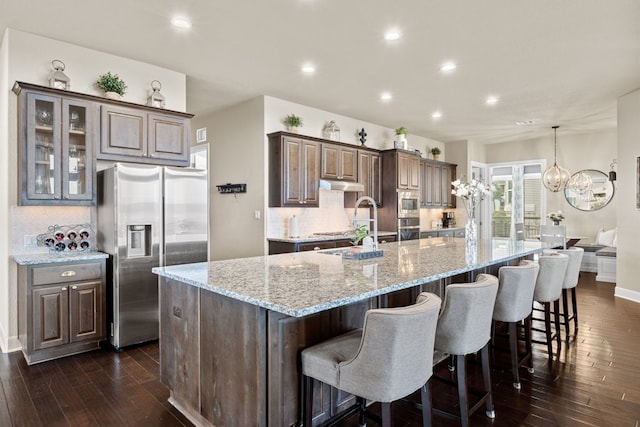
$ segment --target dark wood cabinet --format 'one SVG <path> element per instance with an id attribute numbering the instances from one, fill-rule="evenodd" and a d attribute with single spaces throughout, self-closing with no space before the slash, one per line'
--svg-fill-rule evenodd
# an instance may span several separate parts
<path id="1" fill-rule="evenodd" d="M 319 203 L 320 155 L 320 144 L 316 141 L 279 132 L 269 135 L 269 207 L 317 207 Z"/>
<path id="2" fill-rule="evenodd" d="M 340 180 L 354 182 L 358 180 L 358 149 L 329 143 L 321 143 L 322 156 L 321 165 L 322 165 L 321 174 L 321 178 L 326 179 Z"/>
<path id="3" fill-rule="evenodd" d="M 416 190 L 420 190 L 420 158 L 418 155 L 399 152 L 397 154 L 397 181 L 398 185 L 397 188 L 403 189 Z"/>
<path id="4" fill-rule="evenodd" d="M 100 341 L 106 338 L 105 327 L 105 260 L 92 260 L 90 261 L 74 261 L 50 264 L 20 265 L 18 269 L 19 288 L 18 292 L 19 314 L 18 330 L 24 356 L 28 364 L 36 363 L 97 348 Z"/>
<path id="5" fill-rule="evenodd" d="M 421 174 L 420 178 L 421 182 L 421 206 L 428 208 L 456 208 L 456 199 L 451 193 L 451 182 L 456 179 L 456 164 L 422 159 L 420 168 Z"/>
<path id="6" fill-rule="evenodd" d="M 95 122 L 95 106 L 90 102 L 76 98 L 64 91 L 53 91 L 41 90 L 39 86 L 16 82 L 12 90 L 18 95 L 18 123 L 20 171 L 19 176 L 20 205 L 95 205 L 96 184 L 94 179 L 96 166 L 94 150 L 97 138 Z"/>
<path id="7" fill-rule="evenodd" d="M 144 163 L 183 166 L 187 166 L 189 162 L 190 115 L 185 116 L 176 114 L 154 112 L 132 107 L 107 104 L 101 104 L 100 109 L 100 121 L 101 125 L 99 159 L 119 161 L 132 161 Z"/>
<path id="8" fill-rule="evenodd" d="M 372 197 L 378 206 L 382 205 L 382 175 L 380 157 L 378 152 L 358 149 L 358 182 L 364 185 L 365 191 L 358 193 L 358 197 L 367 196 Z"/>
<path id="9" fill-rule="evenodd" d="M 305 242 L 287 241 L 269 240 L 269 255 L 285 253 L 308 251 L 317 250 L 337 248 L 348 247 L 352 247 L 351 239 L 345 238 L 340 238 L 340 239 Z M 379 243 L 394 242 L 397 240 L 395 235 L 378 236 Z"/>

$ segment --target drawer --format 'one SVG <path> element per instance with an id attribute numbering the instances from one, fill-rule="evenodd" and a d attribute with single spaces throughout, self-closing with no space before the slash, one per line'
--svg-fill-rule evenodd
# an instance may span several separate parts
<path id="1" fill-rule="evenodd" d="M 103 271 L 102 266 L 103 262 L 92 262 L 94 263 L 65 264 L 37 267 L 33 267 L 32 274 L 32 283 L 34 286 L 41 285 L 46 285 L 58 283 L 71 282 L 102 278 Z"/>

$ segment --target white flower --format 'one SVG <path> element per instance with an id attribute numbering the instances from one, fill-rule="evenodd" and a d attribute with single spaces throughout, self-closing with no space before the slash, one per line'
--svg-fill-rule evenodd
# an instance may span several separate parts
<path id="1" fill-rule="evenodd" d="M 565 217 L 561 210 L 557 210 L 559 211 L 549 213 L 547 216 L 549 218 L 553 221 L 560 221 L 564 219 Z"/>
<path id="2" fill-rule="evenodd" d="M 495 190 L 494 184 L 488 186 L 482 182 L 475 179 L 473 179 L 468 183 L 462 183 L 458 178 L 456 180 L 452 182 L 452 194 L 462 199 L 465 205 L 469 217 L 473 217 L 475 213 L 476 208 L 485 197 L 492 194 Z"/>

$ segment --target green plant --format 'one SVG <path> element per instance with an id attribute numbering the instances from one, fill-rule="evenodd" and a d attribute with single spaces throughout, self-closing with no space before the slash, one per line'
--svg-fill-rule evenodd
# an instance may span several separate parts
<path id="1" fill-rule="evenodd" d="M 120 95 L 124 95 L 126 91 L 127 87 L 123 80 L 116 74 L 112 74 L 108 71 L 106 74 L 100 75 L 96 83 L 98 87 L 106 92 L 114 92 Z"/>
<path id="2" fill-rule="evenodd" d="M 288 126 L 293 127 L 299 127 L 303 126 L 303 123 L 301 118 L 293 114 L 291 114 L 286 117 L 285 122 Z"/>
<path id="3" fill-rule="evenodd" d="M 430 151 L 432 155 L 437 155 L 441 154 L 441 150 L 437 147 L 435 147 L 430 150 Z"/>
<path id="4" fill-rule="evenodd" d="M 396 129 L 395 132 L 396 135 L 402 135 L 406 136 L 408 133 L 407 129 L 404 127 L 400 127 Z"/>
<path id="5" fill-rule="evenodd" d="M 360 241 L 369 235 L 368 230 L 366 225 L 363 225 L 356 228 L 354 232 L 354 236 L 350 242 L 354 245 L 358 245 Z"/>

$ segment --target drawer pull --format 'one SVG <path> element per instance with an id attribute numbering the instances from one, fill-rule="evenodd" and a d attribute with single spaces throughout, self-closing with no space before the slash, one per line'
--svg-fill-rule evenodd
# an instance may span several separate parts
<path id="1" fill-rule="evenodd" d="M 67 287 L 63 287 L 62 286 L 61 291 L 66 291 L 67 289 Z"/>
<path id="2" fill-rule="evenodd" d="M 74 285 L 70 288 L 73 290 L 77 290 L 79 288 L 75 285 Z"/>
<path id="3" fill-rule="evenodd" d="M 68 270 L 61 273 L 61 276 L 64 277 L 71 277 L 76 275 L 76 272 L 72 270 Z"/>

